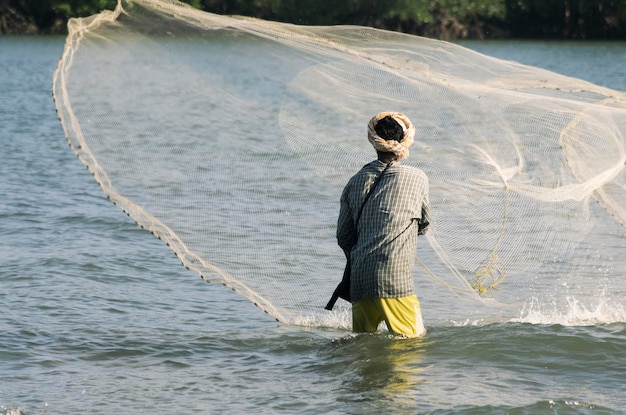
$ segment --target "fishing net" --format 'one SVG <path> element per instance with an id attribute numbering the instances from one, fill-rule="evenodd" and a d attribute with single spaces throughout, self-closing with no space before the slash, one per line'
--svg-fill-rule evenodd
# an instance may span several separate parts
<path id="1" fill-rule="evenodd" d="M 418 242 L 415 282 L 427 324 L 517 310 L 541 292 L 553 292 L 565 281 L 592 281 L 605 254 L 597 254 L 589 240 L 601 226 L 623 247 L 626 218 L 626 94 L 531 67 L 491 58 L 450 43 L 362 27 L 305 27 L 201 12 L 180 3 L 152 0 L 122 0 L 117 9 L 84 19 L 71 19 L 65 50 L 54 77 L 53 94 L 69 144 L 111 200 L 140 225 L 164 241 L 186 266 L 210 282 L 225 284 L 280 321 L 292 324 L 348 326 L 349 305 L 341 301 L 332 313 L 323 308 L 343 272 L 344 258 L 334 239 L 340 192 L 351 175 L 376 156 L 366 138 L 367 121 L 376 113 L 391 110 L 406 113 L 416 126 L 415 143 L 406 164 L 420 168 L 428 174 L 433 222 L 429 233 Z M 608 268 L 608 278 L 624 271 Z"/>

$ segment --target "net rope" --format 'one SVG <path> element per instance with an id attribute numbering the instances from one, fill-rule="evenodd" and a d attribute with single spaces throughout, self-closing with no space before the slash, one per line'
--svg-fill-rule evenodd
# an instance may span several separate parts
<path id="1" fill-rule="evenodd" d="M 69 22 L 65 49 L 54 76 L 53 95 L 68 142 L 112 202 L 170 247 L 185 267 L 200 274 L 207 282 L 224 284 L 250 300 L 281 323 L 349 326 L 349 305 L 340 303 L 332 313 L 322 309 L 342 273 L 344 260 L 334 235 L 340 193 L 348 178 L 376 156 L 366 139 L 367 121 L 378 112 L 391 110 L 406 113 L 416 127 L 415 143 L 406 164 L 422 168 L 429 176 L 433 221 L 429 233 L 418 242 L 415 282 L 426 320 L 433 323 L 466 317 L 470 313 L 491 315 L 520 306 L 539 292 L 551 291 L 564 277 L 585 280 L 596 263 L 586 240 L 598 225 L 615 230 L 613 236 L 622 247 L 626 222 L 626 94 L 532 67 L 488 57 L 450 43 L 360 26 L 308 27 L 206 13 L 176 2 L 160 0 L 122 0 L 116 10 Z"/>

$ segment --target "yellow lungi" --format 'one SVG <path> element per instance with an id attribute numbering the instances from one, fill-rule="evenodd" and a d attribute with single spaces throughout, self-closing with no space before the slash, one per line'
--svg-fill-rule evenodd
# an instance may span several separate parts
<path id="1" fill-rule="evenodd" d="M 425 334 L 425 329 L 423 323 L 419 301 L 415 295 L 396 298 L 367 298 L 357 301 L 352 304 L 353 332 L 376 332 L 380 324 L 384 319 L 390 332 L 408 337 L 417 337 Z"/>

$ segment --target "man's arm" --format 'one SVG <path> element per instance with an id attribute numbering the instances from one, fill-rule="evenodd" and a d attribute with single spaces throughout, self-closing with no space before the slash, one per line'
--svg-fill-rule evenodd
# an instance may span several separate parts
<path id="1" fill-rule="evenodd" d="M 338 244 L 346 254 L 351 250 L 356 241 L 356 229 L 354 228 L 353 215 L 352 209 L 350 207 L 348 201 L 347 187 L 345 187 L 340 200 L 340 210 L 337 225 L 336 235 Z"/>
<path id="2" fill-rule="evenodd" d="M 431 220 L 430 213 L 429 192 L 429 188 L 428 183 L 426 183 L 425 192 L 422 204 L 421 217 L 418 222 L 418 235 L 424 235 L 427 231 Z"/>

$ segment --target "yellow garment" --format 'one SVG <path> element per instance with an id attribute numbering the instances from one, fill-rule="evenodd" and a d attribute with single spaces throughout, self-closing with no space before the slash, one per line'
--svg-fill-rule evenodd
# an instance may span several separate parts
<path id="1" fill-rule="evenodd" d="M 419 301 L 415 295 L 405 296 L 407 297 L 393 298 L 365 298 L 355 302 L 352 304 L 353 332 L 376 332 L 380 323 L 384 320 L 390 332 L 408 337 L 415 337 L 424 335 L 426 331 L 424 327 L 421 312 Z"/>

